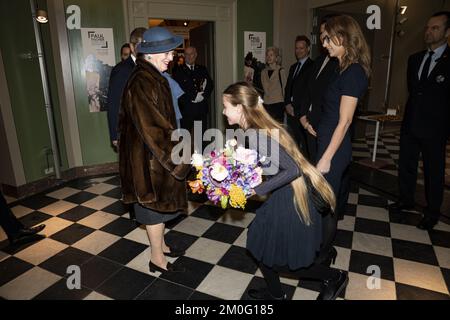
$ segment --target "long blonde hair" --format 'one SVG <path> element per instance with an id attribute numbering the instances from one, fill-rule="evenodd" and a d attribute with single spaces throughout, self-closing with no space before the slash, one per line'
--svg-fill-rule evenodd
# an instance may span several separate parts
<path id="1" fill-rule="evenodd" d="M 279 143 L 294 160 L 303 173 L 300 177 L 290 183 L 294 191 L 294 201 L 299 215 L 303 222 L 308 225 L 311 223 L 310 212 L 309 213 L 308 188 L 305 178 L 309 179 L 313 187 L 319 194 L 330 206 L 333 212 L 335 208 L 335 197 L 332 189 L 325 179 L 316 168 L 307 161 L 298 148 L 297 145 L 284 128 L 267 113 L 255 88 L 251 85 L 245 82 L 239 82 L 229 86 L 223 94 L 233 106 L 242 105 L 245 122 L 247 128 L 258 129 L 267 129 L 268 136 L 272 138 Z M 271 135 L 271 129 L 277 129 L 279 133 L 278 138 Z"/>
<path id="2" fill-rule="evenodd" d="M 369 48 L 360 26 L 356 20 L 350 16 L 346 15 L 338 15 L 329 18 L 325 24 L 325 29 L 328 34 L 335 45 L 342 45 L 346 50 L 340 66 L 343 73 L 352 63 L 359 63 L 362 67 L 369 78 L 371 71 L 371 56 Z"/>

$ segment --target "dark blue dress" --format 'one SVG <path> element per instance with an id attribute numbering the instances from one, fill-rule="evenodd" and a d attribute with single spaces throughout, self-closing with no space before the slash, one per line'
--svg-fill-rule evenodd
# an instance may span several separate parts
<path id="1" fill-rule="evenodd" d="M 344 72 L 340 73 L 337 69 L 334 78 L 326 91 L 323 109 L 323 113 L 317 129 L 317 145 L 318 149 L 317 156 L 317 162 L 319 161 L 330 143 L 333 134 L 339 122 L 340 102 L 342 96 L 349 96 L 358 98 L 360 100 L 364 95 L 368 87 L 368 78 L 364 70 L 360 64 L 356 63 L 348 67 Z M 352 152 L 352 147 L 349 129 L 345 135 L 343 140 L 340 146 L 336 152 L 331 162 L 330 172 L 325 175 L 326 180 L 330 183 L 335 193 L 338 195 L 342 176 L 344 171 L 351 162 Z"/>
<path id="2" fill-rule="evenodd" d="M 279 145 L 279 159 L 271 159 L 279 169 L 278 173 L 254 189 L 258 195 L 265 195 L 272 192 L 269 198 L 261 207 L 256 210 L 256 216 L 249 227 L 247 237 L 247 248 L 257 260 L 269 267 L 283 267 L 288 266 L 292 271 L 312 264 L 320 247 L 322 239 L 322 231 L 321 216 L 316 209 L 312 200 L 309 201 L 311 224 L 307 225 L 302 221 L 294 205 L 294 193 L 290 183 L 302 174 L 294 161 L 283 148 Z M 276 142 L 271 138 L 271 146 Z M 261 143 L 259 150 L 261 155 Z"/>

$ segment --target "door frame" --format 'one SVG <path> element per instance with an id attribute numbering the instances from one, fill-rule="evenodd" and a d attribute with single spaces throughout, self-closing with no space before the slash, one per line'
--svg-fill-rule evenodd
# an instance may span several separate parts
<path id="1" fill-rule="evenodd" d="M 215 59 L 214 63 L 215 67 L 214 84 L 215 106 L 210 106 L 216 110 L 216 120 L 217 128 L 223 131 L 226 127 L 222 113 L 223 108 L 221 95 L 223 91 L 227 86 L 236 81 L 237 77 L 237 0 L 193 0 L 188 3 L 184 0 L 173 0 L 169 1 L 159 0 L 123 0 L 125 19 L 125 29 L 127 34 L 136 27 L 148 27 L 148 17 L 176 20 L 192 20 L 209 21 L 214 22 L 214 45 Z"/>

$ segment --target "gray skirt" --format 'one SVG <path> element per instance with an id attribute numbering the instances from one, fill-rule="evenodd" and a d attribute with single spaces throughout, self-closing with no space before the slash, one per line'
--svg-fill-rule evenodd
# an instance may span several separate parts
<path id="1" fill-rule="evenodd" d="M 142 206 L 138 203 L 135 203 L 134 206 L 136 221 L 144 225 L 154 225 L 167 222 L 177 217 L 181 214 L 181 211 L 173 213 L 162 213 Z"/>

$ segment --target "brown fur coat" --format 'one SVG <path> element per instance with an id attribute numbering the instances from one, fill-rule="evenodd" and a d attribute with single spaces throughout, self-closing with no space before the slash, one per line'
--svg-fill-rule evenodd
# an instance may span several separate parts
<path id="1" fill-rule="evenodd" d="M 175 165 L 171 160 L 171 153 L 173 148 L 178 142 L 171 142 L 171 133 L 176 127 L 175 114 L 169 85 L 167 81 L 152 64 L 137 58 L 137 65 L 130 77 L 123 93 L 119 121 L 119 167 L 124 203 L 131 203 L 138 202 L 144 206 L 157 211 L 168 213 L 187 209 L 186 187 L 185 179 L 190 169 L 190 165 Z"/>

